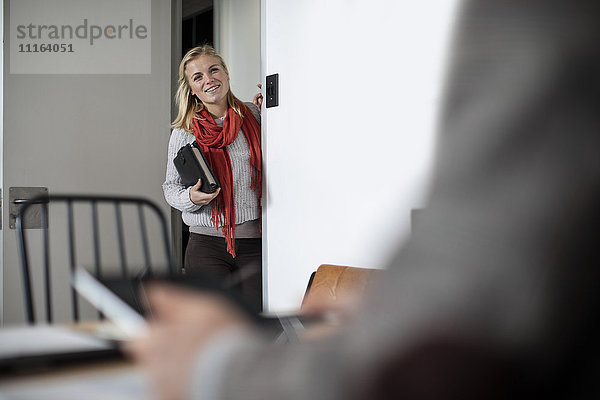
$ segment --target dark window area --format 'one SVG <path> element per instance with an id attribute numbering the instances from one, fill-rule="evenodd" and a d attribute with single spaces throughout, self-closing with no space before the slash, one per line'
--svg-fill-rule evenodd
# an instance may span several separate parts
<path id="1" fill-rule="evenodd" d="M 214 46 L 213 31 L 213 9 L 211 8 L 204 11 L 183 19 L 182 24 L 182 56 L 190 49 L 199 45 L 208 44 Z"/>

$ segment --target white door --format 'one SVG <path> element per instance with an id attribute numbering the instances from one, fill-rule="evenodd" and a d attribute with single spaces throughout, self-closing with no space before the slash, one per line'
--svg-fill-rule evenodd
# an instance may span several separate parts
<path id="1" fill-rule="evenodd" d="M 68 73 L 61 73 L 51 65 L 34 73 L 22 73 L 25 67 L 19 66 L 11 70 L 10 58 L 11 30 L 17 29 L 16 23 L 11 25 L 11 7 L 32 5 L 28 12 L 40 23 L 29 32 L 27 24 L 23 30 L 23 50 L 30 50 L 28 62 L 45 64 L 53 54 L 34 50 L 33 44 L 43 45 L 31 36 L 48 35 L 51 28 L 38 28 L 51 14 L 38 15 L 34 2 L 27 0 L 5 0 L 4 63 L 2 162 L 2 252 L 1 256 L 3 323 L 10 324 L 24 321 L 23 305 L 14 230 L 9 228 L 9 187 L 47 187 L 50 193 L 97 193 L 138 195 L 156 201 L 168 212 L 162 193 L 171 111 L 171 1 L 157 0 L 116 0 L 117 7 L 109 7 L 105 1 L 101 10 L 87 10 L 81 5 L 94 3 L 76 0 L 48 0 L 44 3 L 63 6 L 56 12 L 64 16 L 62 23 L 76 28 L 86 24 L 89 41 L 92 34 L 105 36 L 96 40 L 89 57 L 108 51 L 105 47 L 117 42 L 119 29 L 123 40 L 134 40 L 128 35 L 132 25 L 140 42 L 148 40 L 150 55 L 142 69 L 122 70 L 133 55 L 128 53 L 116 58 L 81 61 L 80 70 L 67 66 Z M 126 6 L 148 9 L 148 20 L 141 20 L 136 16 L 130 16 Z M 68 32 L 59 32 L 63 39 L 54 39 L 53 43 L 69 44 Z M 102 31 L 92 30 L 91 25 L 99 26 Z"/>
<path id="2" fill-rule="evenodd" d="M 456 1 L 373 0 L 369 1 L 334 0 L 309 0 L 297 1 L 261 0 L 263 75 L 279 74 L 279 106 L 263 110 L 263 130 L 264 166 L 267 186 L 263 203 L 263 237 L 267 275 L 267 306 L 271 309 L 298 308 L 310 274 L 321 262 L 364 267 L 384 267 L 389 254 L 409 231 L 411 209 L 422 207 L 427 186 L 445 48 Z"/>

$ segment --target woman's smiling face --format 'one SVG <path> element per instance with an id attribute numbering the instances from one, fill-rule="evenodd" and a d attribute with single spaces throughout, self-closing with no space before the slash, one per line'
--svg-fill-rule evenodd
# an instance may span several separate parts
<path id="1" fill-rule="evenodd" d="M 205 55 L 201 55 L 190 61 L 185 68 L 185 74 L 192 93 L 198 97 L 205 106 L 214 105 L 226 105 L 227 100 L 226 98 L 230 88 L 229 83 L 229 77 L 228 73 L 216 57 Z"/>

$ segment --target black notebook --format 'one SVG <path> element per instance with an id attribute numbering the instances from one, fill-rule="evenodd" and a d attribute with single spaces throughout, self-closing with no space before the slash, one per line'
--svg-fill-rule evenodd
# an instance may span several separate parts
<path id="1" fill-rule="evenodd" d="M 214 193 L 220 186 L 218 180 L 211 170 L 196 141 L 182 147 L 178 152 L 173 162 L 181 178 L 183 185 L 187 187 L 195 185 L 198 181 L 198 179 L 202 179 L 201 191 L 205 193 Z"/>

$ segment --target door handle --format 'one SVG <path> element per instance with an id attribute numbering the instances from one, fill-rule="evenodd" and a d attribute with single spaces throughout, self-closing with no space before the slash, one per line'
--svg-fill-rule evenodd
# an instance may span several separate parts
<path id="1" fill-rule="evenodd" d="M 9 229 L 15 229 L 16 225 L 16 220 L 20 207 L 34 198 L 48 195 L 48 187 L 9 187 Z M 41 212 L 41 208 L 40 204 L 47 203 L 42 198 L 35 201 L 33 205 L 29 208 L 23 218 L 23 228 L 28 229 L 39 229 L 42 227 Z"/>

